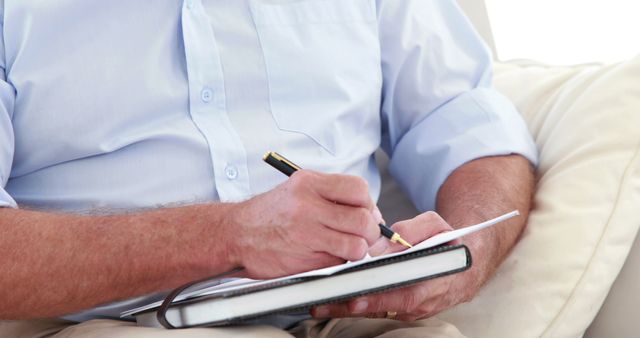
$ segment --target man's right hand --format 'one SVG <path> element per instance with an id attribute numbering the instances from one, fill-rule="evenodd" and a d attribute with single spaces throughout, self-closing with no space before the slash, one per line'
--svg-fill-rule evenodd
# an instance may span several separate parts
<path id="1" fill-rule="evenodd" d="M 270 191 L 238 204 L 232 208 L 231 217 L 233 229 L 228 229 L 233 236 L 229 244 L 231 257 L 246 269 L 249 277 L 262 279 L 282 276 L 338 264 L 348 260 L 357 260 L 363 258 L 372 244 L 380 237 L 380 231 L 377 225 L 380 221 L 375 205 L 371 199 L 366 181 L 356 176 L 325 174 L 302 170 L 293 174 L 287 181 Z"/>

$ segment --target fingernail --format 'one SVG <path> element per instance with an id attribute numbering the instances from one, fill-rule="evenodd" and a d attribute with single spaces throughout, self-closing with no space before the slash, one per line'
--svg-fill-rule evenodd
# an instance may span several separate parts
<path id="1" fill-rule="evenodd" d="M 354 313 L 358 314 L 363 313 L 367 310 L 368 306 L 368 301 L 365 299 L 359 299 L 361 300 L 357 300 L 354 306 Z"/>
<path id="2" fill-rule="evenodd" d="M 328 307 L 324 306 L 319 306 L 314 309 L 314 316 L 320 318 L 325 318 L 329 316 L 329 311 Z"/>

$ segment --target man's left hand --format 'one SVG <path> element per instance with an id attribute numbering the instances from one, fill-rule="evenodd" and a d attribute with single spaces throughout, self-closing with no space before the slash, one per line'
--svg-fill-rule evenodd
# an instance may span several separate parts
<path id="1" fill-rule="evenodd" d="M 471 300 L 480 288 L 479 279 L 474 276 L 475 272 L 470 269 L 465 272 L 430 280 L 411 286 L 379 294 L 373 294 L 353 299 L 347 302 L 320 306 L 312 309 L 311 314 L 317 318 L 358 317 L 382 318 L 391 317 L 400 320 L 411 321 L 432 316 L 457 304 Z M 439 233 L 454 229 L 435 212 L 427 212 L 412 219 L 396 223 L 391 227 L 405 239 L 413 244 L 418 243 Z M 370 255 L 375 256 L 404 250 L 403 246 L 391 243 L 385 238 L 381 238 L 370 248 Z M 450 244 L 459 244 L 457 240 Z"/>

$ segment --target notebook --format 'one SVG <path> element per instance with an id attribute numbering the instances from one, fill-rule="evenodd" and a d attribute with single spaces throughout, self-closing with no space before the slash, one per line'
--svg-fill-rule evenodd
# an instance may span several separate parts
<path id="1" fill-rule="evenodd" d="M 463 271 L 470 267 L 472 259 L 468 248 L 463 245 L 445 245 L 452 240 L 518 215 L 517 210 L 483 223 L 436 235 L 405 251 L 376 257 L 368 257 L 362 260 L 274 279 L 264 280 L 239 279 L 224 283 L 219 280 L 212 280 L 191 288 L 176 298 L 166 312 L 158 316 L 158 309 L 162 302 L 151 303 L 122 313 L 121 317 L 134 316 L 139 325 L 146 326 L 177 328 L 204 326 L 219 326 L 240 324 L 266 316 L 278 314 L 298 313 L 317 305 L 340 301 L 371 293 L 380 292 Z"/>

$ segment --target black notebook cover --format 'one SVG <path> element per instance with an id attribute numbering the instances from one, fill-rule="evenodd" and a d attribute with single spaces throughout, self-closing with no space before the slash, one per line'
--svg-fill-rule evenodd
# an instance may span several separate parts
<path id="1" fill-rule="evenodd" d="M 349 275 L 345 278 L 358 278 L 361 271 L 376 269 L 386 266 L 462 249 L 466 257 L 466 264 L 434 274 L 428 274 L 421 275 L 419 271 L 412 278 L 399 280 L 394 283 L 371 287 L 367 287 L 354 292 L 340 293 L 340 285 L 334 285 L 335 295 L 331 297 L 325 297 L 306 301 L 300 304 L 290 305 L 282 305 L 282 301 L 275 301 L 268 310 L 233 316 L 227 318 L 208 321 L 203 321 L 190 325 L 185 325 L 182 321 L 183 316 L 179 314 L 180 323 L 174 323 L 175 319 L 171 319 L 172 323 L 168 325 L 162 324 L 168 328 L 181 328 L 207 326 L 215 326 L 236 325 L 267 316 L 282 314 L 299 313 L 318 305 L 337 302 L 368 294 L 381 292 L 452 274 L 466 270 L 471 266 L 471 256 L 468 248 L 462 244 L 453 246 L 441 246 L 417 251 L 376 261 L 340 271 L 330 275 L 322 276 L 313 276 L 290 279 L 221 293 L 214 296 L 203 296 L 172 303 L 167 312 L 177 309 L 184 309 L 195 305 L 241 297 L 249 304 L 254 296 L 266 291 L 290 287 L 324 279 L 329 280 L 338 276 Z M 135 314 L 140 324 L 148 326 L 157 326 L 157 323 L 168 323 L 165 313 L 155 313 L 159 309 L 155 308 Z M 312 283 L 317 286 L 323 284 Z M 327 281 L 327 286 L 332 282 Z"/>

